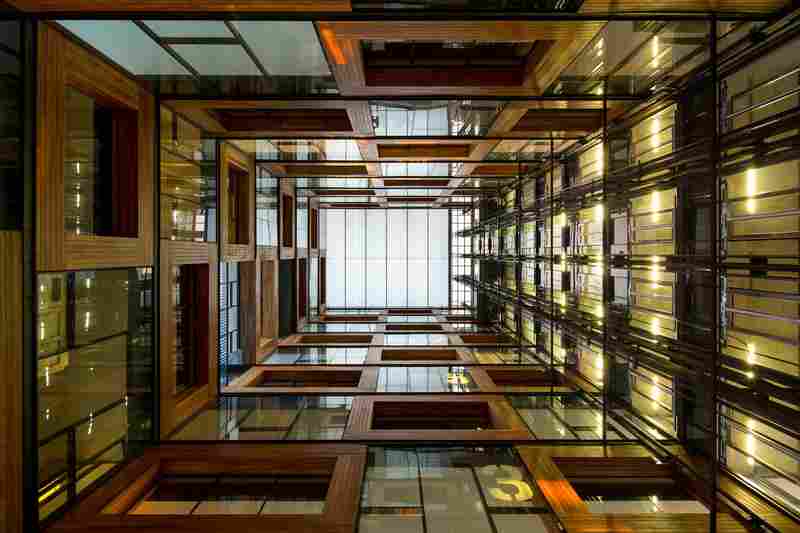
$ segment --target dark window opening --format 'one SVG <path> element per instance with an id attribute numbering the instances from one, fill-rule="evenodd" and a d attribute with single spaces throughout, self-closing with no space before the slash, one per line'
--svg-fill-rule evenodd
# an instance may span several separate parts
<path id="1" fill-rule="evenodd" d="M 207 369 L 208 347 L 207 338 L 200 332 L 207 331 L 208 322 L 207 318 L 209 301 L 208 288 L 208 267 L 204 265 L 183 265 L 173 269 L 174 276 L 175 328 L 175 394 L 179 395 L 196 387 L 207 383 Z"/>
<path id="2" fill-rule="evenodd" d="M 378 401 L 374 403 L 371 424 L 371 428 L 375 430 L 474 430 L 493 429 L 488 402 L 384 402 Z"/>
<path id="3" fill-rule="evenodd" d="M 228 242 L 232 244 L 249 244 L 249 218 L 248 214 L 249 210 L 248 177 L 248 172 L 235 165 L 228 164 Z"/>
<path id="4" fill-rule="evenodd" d="M 64 211 L 66 232 L 74 234 L 122 237 L 138 237 L 138 115 L 136 111 L 99 100 L 68 87 L 65 100 L 66 128 L 64 155 Z"/>

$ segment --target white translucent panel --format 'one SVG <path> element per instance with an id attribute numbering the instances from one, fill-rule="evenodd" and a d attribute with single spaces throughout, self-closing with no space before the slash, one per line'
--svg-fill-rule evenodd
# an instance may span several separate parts
<path id="1" fill-rule="evenodd" d="M 326 236 L 327 256 L 329 261 L 331 258 L 344 260 L 345 254 L 345 210 L 339 210 L 327 209 L 323 211 L 326 217 Z"/>
<path id="2" fill-rule="evenodd" d="M 188 71 L 182 66 L 151 38 L 132 22 L 128 21 L 109 20 L 105 21 L 76 21 L 59 21 L 59 24 L 77 36 L 127 70 L 136 75 L 146 76 L 165 75 L 190 75 Z"/>
<path id="3" fill-rule="evenodd" d="M 262 76 L 261 72 L 241 45 L 207 45 L 194 45 L 172 45 L 172 48 L 203 76 Z"/>
<path id="4" fill-rule="evenodd" d="M 449 230 L 448 215 L 448 211 L 441 209 L 437 210 L 428 210 L 429 216 L 429 250 L 428 254 L 430 258 L 438 258 L 440 259 L 449 257 L 448 242 L 448 234 Z"/>
<path id="5" fill-rule="evenodd" d="M 233 36 L 223 21 L 183 20 L 174 21 L 163 20 L 159 21 L 148 21 L 144 23 L 158 35 L 163 38 L 177 37 L 216 38 L 232 38 Z"/>
<path id="6" fill-rule="evenodd" d="M 387 214 L 386 210 L 367 210 L 366 215 L 366 228 L 367 232 L 366 255 L 368 259 L 385 259 L 387 255 Z"/>
<path id="7" fill-rule="evenodd" d="M 448 263 L 447 259 L 442 260 L 438 259 L 431 259 L 429 266 L 429 305 L 436 307 L 448 306 Z"/>
<path id="8" fill-rule="evenodd" d="M 426 176 L 429 171 L 428 164 L 425 162 L 411 162 L 407 164 L 407 175 L 412 176 Z"/>
<path id="9" fill-rule="evenodd" d="M 408 254 L 408 222 L 409 212 L 405 210 L 392 209 L 387 211 L 388 227 L 388 258 L 406 258 Z"/>
<path id="10" fill-rule="evenodd" d="M 430 110 L 428 120 L 428 135 L 449 135 L 448 126 L 447 108 L 443 106 L 443 107 Z"/>
<path id="11" fill-rule="evenodd" d="M 428 247 L 428 211 L 418 210 L 409 211 L 408 224 L 408 257 L 411 259 L 427 259 Z"/>
<path id="12" fill-rule="evenodd" d="M 365 263 L 363 259 L 357 259 L 353 260 L 349 259 L 346 262 L 346 307 L 363 307 L 365 304 Z"/>
<path id="13" fill-rule="evenodd" d="M 345 307 L 345 268 L 344 259 L 337 258 L 333 258 L 329 256 L 326 260 L 326 293 L 327 305 L 331 307 Z"/>
<path id="14" fill-rule="evenodd" d="M 387 306 L 407 306 L 407 287 L 408 283 L 407 272 L 407 265 L 405 259 L 389 259 L 388 264 L 388 276 L 387 280 L 388 294 Z"/>
<path id="15" fill-rule="evenodd" d="M 429 128 L 428 119 L 428 111 L 423 109 L 424 110 L 414 110 L 409 112 L 409 135 L 416 136 L 424 136 L 428 135 Z"/>
<path id="16" fill-rule="evenodd" d="M 325 76 L 331 73 L 317 36 L 313 23 L 309 21 L 234 21 L 233 24 L 261 62 L 270 75 L 283 76 Z"/>
<path id="17" fill-rule="evenodd" d="M 408 112 L 404 110 L 392 109 L 388 109 L 386 114 L 387 124 L 387 136 L 404 136 L 408 135 Z"/>
<path id="18" fill-rule="evenodd" d="M 551 530 L 539 516 L 534 514 L 494 514 L 492 517 L 497 533 L 549 533 Z"/>
<path id="19" fill-rule="evenodd" d="M 492 531 L 473 472 L 470 468 L 456 468 L 428 467 L 422 466 L 421 479 L 425 515 L 427 530 L 431 533 L 491 533 Z"/>
<path id="20" fill-rule="evenodd" d="M 382 174 L 385 176 L 391 176 L 395 177 L 408 175 L 407 170 L 407 163 L 382 163 Z"/>
<path id="21" fill-rule="evenodd" d="M 423 307 L 428 305 L 428 262 L 424 259 L 408 259 L 408 277 L 409 281 L 408 288 L 408 305 Z"/>
<path id="22" fill-rule="evenodd" d="M 351 209 L 345 211 L 346 215 L 346 252 L 348 261 L 355 259 L 364 259 L 366 255 L 366 239 L 365 210 L 361 209 Z"/>
<path id="23" fill-rule="evenodd" d="M 387 267 L 386 258 L 375 260 L 366 260 L 366 307 L 386 307 L 387 287 Z"/>

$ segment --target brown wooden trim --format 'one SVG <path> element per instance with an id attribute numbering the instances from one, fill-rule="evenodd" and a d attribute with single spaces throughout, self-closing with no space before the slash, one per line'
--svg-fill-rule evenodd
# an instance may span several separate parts
<path id="1" fill-rule="evenodd" d="M 37 170 L 37 270 L 42 271 L 58 271 L 78 269 L 144 266 L 153 265 L 153 146 L 155 109 L 153 97 L 118 69 L 75 43 L 49 24 L 43 24 L 38 35 L 38 57 Z M 66 112 L 65 107 L 65 92 L 67 87 L 73 87 L 99 100 L 137 113 L 137 154 L 135 160 L 137 166 L 137 238 L 66 234 L 64 216 L 64 161 Z"/>
<path id="2" fill-rule="evenodd" d="M 222 13 L 233 12 L 347 12 L 352 10 L 350 0 L 265 0 L 242 3 L 226 2 L 219 2 L 212 0 L 171 0 L 167 2 L 159 0 L 90 0 L 10 0 L 9 3 L 21 11 L 36 13 L 59 12 L 82 12 L 86 13 L 107 12 L 119 12 L 123 13 L 164 11 L 169 12 Z"/>
<path id="3" fill-rule="evenodd" d="M 0 423 L 3 444 L 0 451 L 0 531 L 11 533 L 22 533 L 23 525 L 22 493 L 23 477 L 22 473 L 23 453 L 22 433 L 23 423 L 22 414 L 23 314 L 23 252 L 21 232 L 0 231 L 0 285 L 0 364 L 3 370 L 0 376 L 0 412 L 2 416 Z"/>
<path id="4" fill-rule="evenodd" d="M 513 409 L 502 396 L 484 396 L 480 398 L 460 396 L 449 397 L 445 400 L 436 395 L 382 395 L 378 397 L 372 396 L 361 396 L 354 398 L 348 424 L 343 437 L 344 440 L 408 441 L 476 441 L 528 440 L 533 438 Z M 383 404 L 394 402 L 406 406 L 409 402 L 429 404 L 439 410 L 446 409 L 447 404 L 461 404 L 465 406 L 475 404 L 476 408 L 488 408 L 493 428 L 482 430 L 432 430 L 426 429 L 414 430 L 372 429 L 372 421 L 376 402 Z"/>
<path id="5" fill-rule="evenodd" d="M 323 367 L 306 367 L 294 365 L 270 365 L 266 366 L 253 366 L 223 389 L 224 394 L 330 394 L 337 395 L 356 394 L 362 392 L 373 392 L 376 387 L 368 387 L 373 378 L 364 379 L 364 373 L 368 369 L 357 367 L 332 365 Z M 332 380 L 338 379 L 342 373 L 351 374 L 356 378 L 356 386 L 325 385 L 293 387 L 263 385 L 264 380 L 268 380 L 270 376 L 277 374 L 291 374 L 300 379 L 326 380 L 325 374 L 332 376 Z"/>
<path id="6" fill-rule="evenodd" d="M 209 305 L 208 330 L 206 335 L 207 349 L 207 368 L 204 368 L 204 383 L 179 396 L 174 395 L 175 367 L 173 353 L 175 319 L 173 309 L 173 300 L 171 279 L 173 267 L 183 265 L 207 265 L 208 287 L 208 298 L 210 303 L 217 303 L 218 297 L 217 268 L 217 245 L 213 243 L 193 243 L 161 240 L 160 288 L 160 352 L 159 356 L 160 372 L 160 413 L 161 421 L 160 434 L 163 439 L 185 420 L 197 412 L 211 400 L 216 397 L 218 374 L 218 305 Z"/>
<path id="7" fill-rule="evenodd" d="M 246 154 L 228 142 L 222 142 L 220 147 L 219 180 L 219 194 L 220 228 L 221 262 L 236 262 L 253 261 L 255 257 L 256 238 L 255 233 L 255 160 L 253 155 Z M 247 217 L 246 225 L 247 231 L 247 244 L 229 242 L 229 209 L 228 188 L 230 164 L 247 173 L 247 182 L 243 187 L 244 193 L 240 195 L 240 201 L 246 202 L 245 206 L 239 205 L 240 213 Z"/>
<path id="8" fill-rule="evenodd" d="M 52 526 L 53 531 L 110 531 L 117 532 L 144 529 L 151 531 L 217 531 L 232 530 L 245 533 L 255 533 L 261 531 L 320 531 L 326 533 L 345 533 L 354 531 L 360 497 L 361 483 L 366 463 L 366 447 L 346 444 L 293 445 L 279 444 L 261 444 L 257 446 L 238 443 L 205 445 L 163 444 L 146 452 L 144 456 L 129 464 L 108 483 L 87 497 L 61 521 Z M 215 475 L 223 472 L 229 474 L 250 474 L 331 475 L 324 512 L 320 515 L 284 515 L 144 516 L 113 513 L 127 511 L 157 475 Z"/>

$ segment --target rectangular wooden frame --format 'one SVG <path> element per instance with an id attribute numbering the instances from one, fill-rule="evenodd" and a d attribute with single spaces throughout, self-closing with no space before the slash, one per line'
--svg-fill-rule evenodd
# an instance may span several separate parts
<path id="1" fill-rule="evenodd" d="M 441 395 L 386 395 L 378 396 L 362 396 L 354 398 L 350 415 L 342 440 L 409 441 L 436 441 L 440 442 L 461 441 L 484 441 L 533 440 L 532 436 L 514 410 L 502 396 L 448 396 L 445 403 L 466 403 L 487 404 L 494 428 L 480 431 L 472 430 L 377 430 L 371 428 L 375 402 L 423 402 L 442 406 L 444 401 Z"/>
<path id="2" fill-rule="evenodd" d="M 255 257 L 256 242 L 255 231 L 255 165 L 254 156 L 245 154 L 233 145 L 227 142 L 220 143 L 219 188 L 220 232 L 219 238 L 221 247 L 221 262 L 236 262 L 253 261 Z M 248 227 L 248 243 L 246 244 L 228 242 L 228 194 L 229 170 L 230 164 L 247 173 L 248 181 L 246 185 L 248 206 L 240 206 L 241 210 L 249 218 Z"/>
<path id="3" fill-rule="evenodd" d="M 37 271 L 55 271 L 142 266 L 150 266 L 153 262 L 153 187 L 154 157 L 153 150 L 155 107 L 154 98 L 132 79 L 118 69 L 74 42 L 50 24 L 41 24 L 38 35 L 38 94 L 37 99 L 36 204 Z M 120 107 L 136 111 L 138 118 L 137 162 L 138 166 L 138 229 L 136 238 L 68 234 L 65 229 L 64 207 L 65 93 L 66 87 L 72 87 L 92 96 Z"/>
<path id="4" fill-rule="evenodd" d="M 375 391 L 377 384 L 377 372 L 370 372 L 370 370 L 378 370 L 361 367 L 333 365 L 321 367 L 297 365 L 267 365 L 267 366 L 253 366 L 223 389 L 222 393 L 239 395 L 248 394 L 294 394 L 298 395 L 309 394 L 320 394 L 343 395 Z M 263 378 L 264 374 L 272 372 L 290 372 L 298 374 L 322 374 L 341 371 L 359 372 L 360 376 L 357 387 L 320 386 L 314 387 L 267 387 L 257 385 Z"/>
<path id="5" fill-rule="evenodd" d="M 197 243 L 161 240 L 160 286 L 160 418 L 160 435 L 164 437 L 174 430 L 180 423 L 199 410 L 217 395 L 218 365 L 217 349 L 218 345 L 218 276 L 217 247 L 216 243 Z M 208 292 L 210 301 L 207 338 L 208 344 L 207 383 L 198 386 L 178 396 L 174 395 L 172 388 L 174 373 L 173 353 L 171 347 L 175 322 L 172 285 L 169 280 L 174 266 L 208 264 Z"/>
<path id="6" fill-rule="evenodd" d="M 347 444 L 330 444 L 308 445 L 224 443 L 209 445 L 164 444 L 146 451 L 144 455 L 128 465 L 108 483 L 93 493 L 76 507 L 61 521 L 52 526 L 53 531 L 79 531 L 114 532 L 139 530 L 162 531 L 235 531 L 243 533 L 316 531 L 326 533 L 352 533 L 355 529 L 362 479 L 366 463 L 366 447 Z M 142 495 L 162 473 L 180 475 L 210 475 L 220 472 L 245 475 L 264 474 L 285 474 L 332 475 L 323 513 L 316 515 L 270 515 L 144 516 L 124 514 Z"/>

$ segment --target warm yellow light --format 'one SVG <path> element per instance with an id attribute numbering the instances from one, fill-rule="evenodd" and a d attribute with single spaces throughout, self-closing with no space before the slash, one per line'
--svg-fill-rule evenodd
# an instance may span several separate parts
<path id="1" fill-rule="evenodd" d="M 567 224 L 567 216 L 565 212 L 563 212 L 559 217 L 559 226 L 562 227 L 566 226 Z"/>
<path id="2" fill-rule="evenodd" d="M 651 147 L 654 149 L 659 147 L 660 141 L 660 137 L 659 133 L 661 129 L 661 124 L 660 119 L 657 117 L 653 119 L 651 126 Z"/>
<path id="3" fill-rule="evenodd" d="M 599 222 L 602 222 L 604 218 L 604 206 L 601 204 L 599 204 L 595 206 L 594 210 L 595 220 Z"/>
<path id="4" fill-rule="evenodd" d="M 511 493 L 498 487 L 491 488 L 489 492 L 496 500 L 510 502 L 522 502 L 530 500 L 533 498 L 533 492 L 529 485 L 523 481 L 511 479 L 497 479 L 497 485 L 508 485 L 514 489 L 514 494 Z"/>
<path id="5" fill-rule="evenodd" d="M 603 318 L 604 316 L 604 310 L 602 304 L 597 304 L 596 308 L 595 309 L 595 313 L 594 313 L 597 318 Z"/>
<path id="6" fill-rule="evenodd" d="M 754 459 L 752 457 L 748 457 L 747 460 L 747 464 L 751 466 L 753 466 L 755 463 Z"/>
<path id="7" fill-rule="evenodd" d="M 652 42 L 652 57 L 653 59 L 652 64 L 655 69 L 659 66 L 658 58 L 660 50 L 659 36 L 654 36 Z"/>
<path id="8" fill-rule="evenodd" d="M 749 199 L 746 202 L 746 211 L 751 214 L 756 212 L 756 201 L 752 197 L 757 194 L 757 183 L 756 185 L 757 178 L 756 169 L 751 168 L 746 171 L 746 195 Z"/>
<path id="9" fill-rule="evenodd" d="M 661 331 L 660 318 L 658 317 L 652 317 L 650 326 L 651 332 L 654 335 L 659 335 Z"/>
<path id="10" fill-rule="evenodd" d="M 651 211 L 653 212 L 652 217 L 652 222 L 657 222 L 659 217 L 658 211 L 660 211 L 661 207 L 660 195 L 659 191 L 653 191 L 651 198 Z"/>
<path id="11" fill-rule="evenodd" d="M 467 385 L 469 381 L 465 375 L 459 374 L 448 374 L 447 380 L 449 384 L 454 385 Z"/>
<path id="12" fill-rule="evenodd" d="M 755 345 L 752 343 L 748 343 L 747 346 L 747 362 L 752 365 L 755 364 L 756 360 L 756 354 Z"/>

